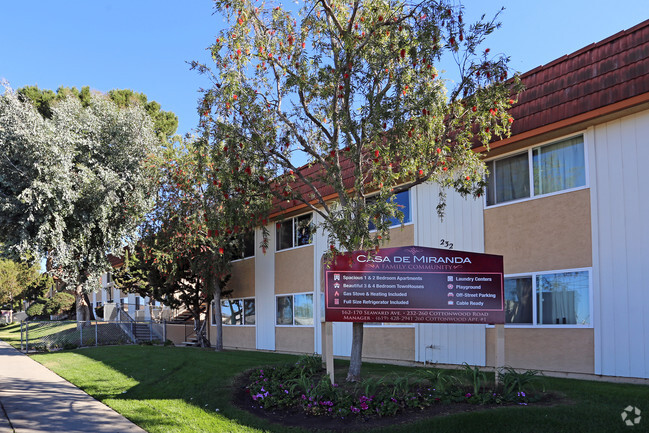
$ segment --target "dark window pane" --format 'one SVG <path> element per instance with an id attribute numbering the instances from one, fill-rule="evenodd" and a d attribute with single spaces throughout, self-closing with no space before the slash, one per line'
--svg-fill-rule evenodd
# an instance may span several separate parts
<path id="1" fill-rule="evenodd" d="M 244 324 L 249 325 L 254 325 L 256 316 L 255 311 L 255 299 L 246 299 L 242 302 L 244 302 Z"/>
<path id="2" fill-rule="evenodd" d="M 508 278 L 504 280 L 505 302 L 505 323 L 511 323 L 533 324 L 533 310 L 532 277 L 521 277 L 519 278 Z"/>
<path id="3" fill-rule="evenodd" d="M 277 296 L 276 321 L 276 325 L 293 325 L 293 296 Z"/>
<path id="4" fill-rule="evenodd" d="M 313 229 L 312 224 L 312 214 L 306 214 L 298 217 L 294 219 L 296 227 L 295 228 L 295 246 L 306 245 L 310 244 L 312 240 L 312 233 Z"/>
<path id="5" fill-rule="evenodd" d="M 289 219 L 279 223 L 279 221 L 276 225 L 276 249 L 280 250 L 293 247 L 293 219 Z"/>
<path id="6" fill-rule="evenodd" d="M 243 242 L 243 258 L 252 257 L 255 253 L 255 237 L 254 232 L 249 232 L 244 235 Z"/>

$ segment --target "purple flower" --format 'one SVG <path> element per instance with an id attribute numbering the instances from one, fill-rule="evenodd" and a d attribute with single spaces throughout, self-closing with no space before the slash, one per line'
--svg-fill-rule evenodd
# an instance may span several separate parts
<path id="1" fill-rule="evenodd" d="M 289 391 L 288 390 L 284 390 L 285 393 L 288 394 L 289 394 Z"/>
<path id="2" fill-rule="evenodd" d="M 473 395 L 471 393 L 467 393 L 465 396 L 467 398 L 469 398 Z"/>

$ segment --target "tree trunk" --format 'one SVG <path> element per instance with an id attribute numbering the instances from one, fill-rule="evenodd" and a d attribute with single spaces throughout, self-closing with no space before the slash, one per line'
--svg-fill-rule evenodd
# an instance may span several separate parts
<path id="1" fill-rule="evenodd" d="M 194 329 L 197 340 L 198 345 L 201 347 L 210 347 L 210 341 L 206 338 L 205 334 L 205 330 L 207 319 L 202 321 L 200 319 L 200 304 L 196 309 L 194 313 Z"/>
<path id="2" fill-rule="evenodd" d="M 215 312 L 214 317 L 217 319 L 215 324 L 216 326 L 216 338 L 215 351 L 223 351 L 223 330 L 221 314 L 221 290 L 220 283 L 215 283 L 218 285 L 214 293 L 214 298 Z"/>
<path id="3" fill-rule="evenodd" d="M 352 332 L 353 330 L 350 363 L 348 373 L 346 379 L 347 382 L 359 382 L 361 377 L 362 354 L 363 336 L 363 323 L 353 322 Z"/>
<path id="4" fill-rule="evenodd" d="M 96 320 L 96 318 L 94 312 L 94 308 L 91 308 L 90 306 L 91 304 L 87 293 L 83 293 L 84 302 L 85 302 L 87 306 L 88 304 L 89 320 Z"/>
<path id="5" fill-rule="evenodd" d="M 76 310 L 76 319 L 79 327 L 83 324 L 89 325 L 90 319 L 89 306 L 84 295 L 81 285 L 78 285 L 75 290 Z"/>

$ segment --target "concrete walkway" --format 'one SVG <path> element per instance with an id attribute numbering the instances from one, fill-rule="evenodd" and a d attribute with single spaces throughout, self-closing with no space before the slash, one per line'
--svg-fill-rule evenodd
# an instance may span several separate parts
<path id="1" fill-rule="evenodd" d="M 87 433 L 107 433 L 124 432 L 145 433 L 145 431 L 122 416 L 54 373 L 4 342 L 0 340 L 0 433 L 82 432 Z"/>

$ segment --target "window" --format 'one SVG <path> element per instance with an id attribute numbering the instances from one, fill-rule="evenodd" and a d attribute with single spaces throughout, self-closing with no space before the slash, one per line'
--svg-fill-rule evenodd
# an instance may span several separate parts
<path id="1" fill-rule="evenodd" d="M 487 165 L 490 173 L 488 178 L 487 195 L 487 206 L 581 187 L 586 185 L 586 173 L 583 136 L 572 138 L 530 149 L 526 152 L 505 158 L 488 162 Z M 533 172 L 530 178 L 530 166 Z"/>
<path id="2" fill-rule="evenodd" d="M 221 320 L 224 325 L 255 325 L 255 298 L 247 298 L 245 299 L 227 299 L 221 300 Z M 213 308 L 212 324 L 216 324 L 218 320 L 216 313 L 217 309 Z"/>
<path id="3" fill-rule="evenodd" d="M 276 325 L 313 326 L 314 322 L 313 315 L 313 294 L 301 294 L 277 296 L 276 301 Z"/>
<path id="4" fill-rule="evenodd" d="M 530 275 L 505 278 L 504 284 L 505 294 L 505 321 L 512 324 L 549 325 L 590 325 L 590 270 L 576 270 L 573 271 L 534 273 Z"/>
<path id="5" fill-rule="evenodd" d="M 285 220 L 282 222 L 278 222 L 276 226 L 276 249 L 279 250 L 305 245 L 311 244 L 312 241 L 313 225 L 312 221 L 313 217 L 312 213 L 307 214 Z"/>
<path id="6" fill-rule="evenodd" d="M 401 192 L 394 195 L 393 201 L 397 206 L 397 210 L 403 213 L 403 224 L 411 222 L 410 190 L 406 190 Z M 391 227 L 397 226 L 401 224 L 398 217 L 394 216 L 395 217 L 388 218 L 391 222 Z M 367 203 L 371 203 L 376 200 L 377 195 L 372 197 L 369 197 L 366 201 Z M 376 229 L 374 223 L 370 220 L 369 224 L 370 230 Z"/>
<path id="7" fill-rule="evenodd" d="M 245 233 L 243 236 L 242 248 L 241 255 L 241 259 L 252 257 L 254 257 L 255 253 L 255 235 L 254 231 L 250 231 L 252 232 Z"/>

